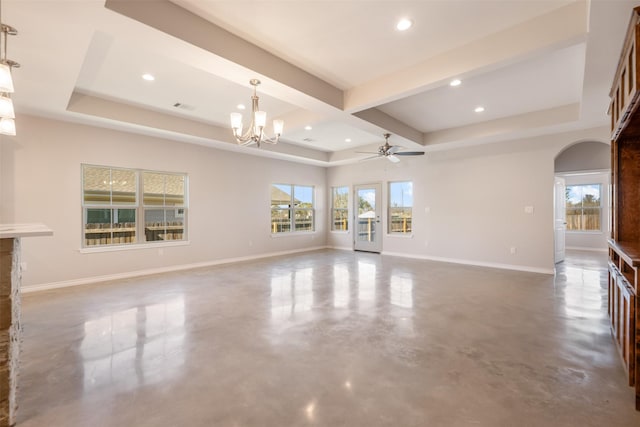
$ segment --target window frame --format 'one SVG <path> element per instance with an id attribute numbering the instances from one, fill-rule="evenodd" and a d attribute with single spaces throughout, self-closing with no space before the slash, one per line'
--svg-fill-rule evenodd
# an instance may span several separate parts
<path id="1" fill-rule="evenodd" d="M 350 191 L 349 186 L 346 185 L 342 186 L 337 186 L 331 187 L 331 210 L 329 221 L 330 219 L 330 231 L 338 233 L 348 233 L 350 229 L 349 213 L 350 199 Z M 340 189 L 346 189 L 346 207 L 342 208 L 336 208 L 336 190 Z M 343 218 L 344 224 L 344 228 L 336 228 L 336 211 L 342 211 L 346 214 Z"/>
<path id="2" fill-rule="evenodd" d="M 189 186 L 189 177 L 187 173 L 149 170 L 143 169 L 81 163 L 80 171 L 81 223 L 80 237 L 81 241 L 80 251 L 85 253 L 124 250 L 142 248 L 147 248 L 151 246 L 172 246 L 189 244 L 188 238 Z M 181 209 L 182 233 L 182 238 L 173 240 L 147 240 L 145 218 L 145 211 L 148 207 L 143 203 L 144 189 L 144 172 L 183 177 L 183 205 L 172 205 L 167 208 L 175 209 L 176 214 Z M 110 186 L 114 185 L 111 179 L 114 170 L 126 171 L 135 174 L 135 202 L 131 204 L 113 203 L 113 188 L 109 189 L 109 203 L 92 203 L 86 201 L 85 176 L 85 168 L 108 169 L 110 178 Z M 120 230 L 111 226 L 104 234 L 110 234 L 111 238 L 106 238 L 103 244 L 87 237 L 87 230 L 93 228 L 87 228 L 89 209 L 110 209 L 110 221 L 113 226 L 114 210 L 119 209 L 129 209 L 134 210 L 135 220 L 133 230 Z M 126 234 L 133 231 L 133 241 L 115 242 L 114 233 Z M 165 205 L 154 207 L 159 208 L 166 208 Z M 89 245 L 90 240 L 95 242 Z"/>
<path id="3" fill-rule="evenodd" d="M 305 233 L 315 233 L 315 223 L 316 215 L 315 208 L 316 204 L 315 187 L 314 185 L 293 184 L 283 183 L 272 183 L 270 186 L 270 214 L 271 236 L 278 236 Z M 289 187 L 290 193 L 290 199 L 287 208 L 275 207 L 274 209 L 273 198 L 271 192 L 275 186 L 285 187 Z M 311 189 L 311 208 L 296 206 L 295 201 L 295 191 L 296 187 L 303 188 L 307 188 Z M 311 213 L 311 229 L 307 230 L 296 230 L 296 211 L 307 211 Z M 273 216 L 274 211 L 288 212 L 288 229 L 279 231 Z"/>
<path id="4" fill-rule="evenodd" d="M 187 226 L 185 219 L 185 215 L 188 211 L 187 204 L 187 197 L 188 179 L 186 174 L 171 172 L 166 172 L 146 170 L 140 170 L 140 176 L 141 176 L 139 188 L 141 191 L 140 206 L 145 230 L 145 243 L 157 242 L 160 240 L 147 240 L 147 236 L 155 234 L 164 235 L 162 241 L 166 242 L 175 240 L 179 241 L 186 240 Z M 164 203 L 160 204 L 145 204 L 144 177 L 146 173 L 150 174 L 163 175 L 163 199 Z M 167 176 L 174 176 L 183 177 L 183 204 L 167 204 Z M 147 212 L 154 210 L 163 210 L 164 227 L 160 230 L 156 230 L 152 232 L 147 224 Z M 180 224 L 168 224 L 167 211 L 173 211 L 173 219 L 178 218 L 182 220 Z M 163 231 L 165 233 L 157 233 L 155 231 Z M 174 238 L 179 234 L 181 238 Z M 176 232 L 181 229 L 181 233 Z"/>
<path id="5" fill-rule="evenodd" d="M 565 221 L 568 225 L 568 210 L 579 210 L 581 218 L 582 218 L 580 222 L 582 227 L 578 229 L 570 229 L 565 226 L 565 231 L 569 233 L 603 233 L 603 192 L 603 184 L 595 182 L 596 183 L 572 184 L 568 184 L 565 186 L 566 190 L 565 195 Z M 581 206 L 579 207 L 574 206 L 570 207 L 568 206 L 569 200 L 568 201 L 569 188 L 574 187 L 590 187 L 597 186 L 599 195 L 598 202 L 598 206 L 588 207 L 584 207 L 583 201 L 584 195 L 581 196 L 580 202 Z M 599 218 L 598 222 L 600 227 L 597 229 L 588 229 L 584 228 L 584 224 L 585 210 L 597 210 Z"/>
<path id="6" fill-rule="evenodd" d="M 409 180 L 403 180 L 401 181 L 389 181 L 387 187 L 387 234 L 391 236 L 412 236 L 413 234 L 413 181 Z M 411 193 L 412 193 L 410 206 L 392 206 L 392 186 L 396 184 L 411 184 Z M 400 209 L 404 210 L 409 209 L 411 213 L 409 229 L 406 226 L 406 220 L 403 224 L 404 231 L 397 231 L 392 229 L 393 221 L 392 209 Z"/>

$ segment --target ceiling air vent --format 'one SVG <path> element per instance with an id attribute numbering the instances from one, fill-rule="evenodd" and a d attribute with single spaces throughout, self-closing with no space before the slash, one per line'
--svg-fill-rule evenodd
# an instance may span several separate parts
<path id="1" fill-rule="evenodd" d="M 304 138 L 303 141 L 308 142 L 314 142 L 316 141 L 311 138 Z"/>
<path id="2" fill-rule="evenodd" d="M 194 106 L 178 102 L 177 102 L 173 104 L 173 107 L 189 111 L 194 111 L 195 109 L 195 107 Z"/>

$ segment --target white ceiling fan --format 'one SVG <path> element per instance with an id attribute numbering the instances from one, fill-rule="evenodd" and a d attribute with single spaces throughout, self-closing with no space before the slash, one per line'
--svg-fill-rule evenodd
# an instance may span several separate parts
<path id="1" fill-rule="evenodd" d="M 379 147 L 377 153 L 369 152 L 356 152 L 363 154 L 375 154 L 377 155 L 362 159 L 363 161 L 383 157 L 394 163 L 400 162 L 400 159 L 396 156 L 415 156 L 424 155 L 424 152 L 416 151 L 400 151 L 403 147 L 392 145 L 390 145 L 388 140 L 391 135 L 390 133 L 383 134 L 385 139 L 385 143 Z"/>

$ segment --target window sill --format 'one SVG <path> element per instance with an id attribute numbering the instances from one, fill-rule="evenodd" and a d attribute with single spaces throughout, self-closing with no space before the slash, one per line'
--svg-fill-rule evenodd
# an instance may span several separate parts
<path id="1" fill-rule="evenodd" d="M 190 240 L 183 240 L 179 241 L 175 241 L 169 241 L 145 243 L 140 244 L 118 245 L 104 246 L 80 248 L 79 252 L 83 254 L 122 251 L 131 250 L 148 249 L 190 245 Z"/>
<path id="2" fill-rule="evenodd" d="M 388 233 L 387 232 L 386 237 L 394 238 L 398 238 L 411 239 L 414 237 L 413 233 Z"/>
<path id="3" fill-rule="evenodd" d="M 344 235 L 350 234 L 350 231 L 348 230 L 331 230 L 330 232 L 333 234 L 346 234 Z"/>

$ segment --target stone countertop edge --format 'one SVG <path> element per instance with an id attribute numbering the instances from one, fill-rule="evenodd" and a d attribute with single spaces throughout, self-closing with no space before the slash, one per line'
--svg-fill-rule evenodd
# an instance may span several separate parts
<path id="1" fill-rule="evenodd" d="M 53 231 L 45 225 L 40 223 L 29 223 L 27 224 L 0 224 L 0 239 L 25 237 L 46 236 L 53 236 Z"/>

